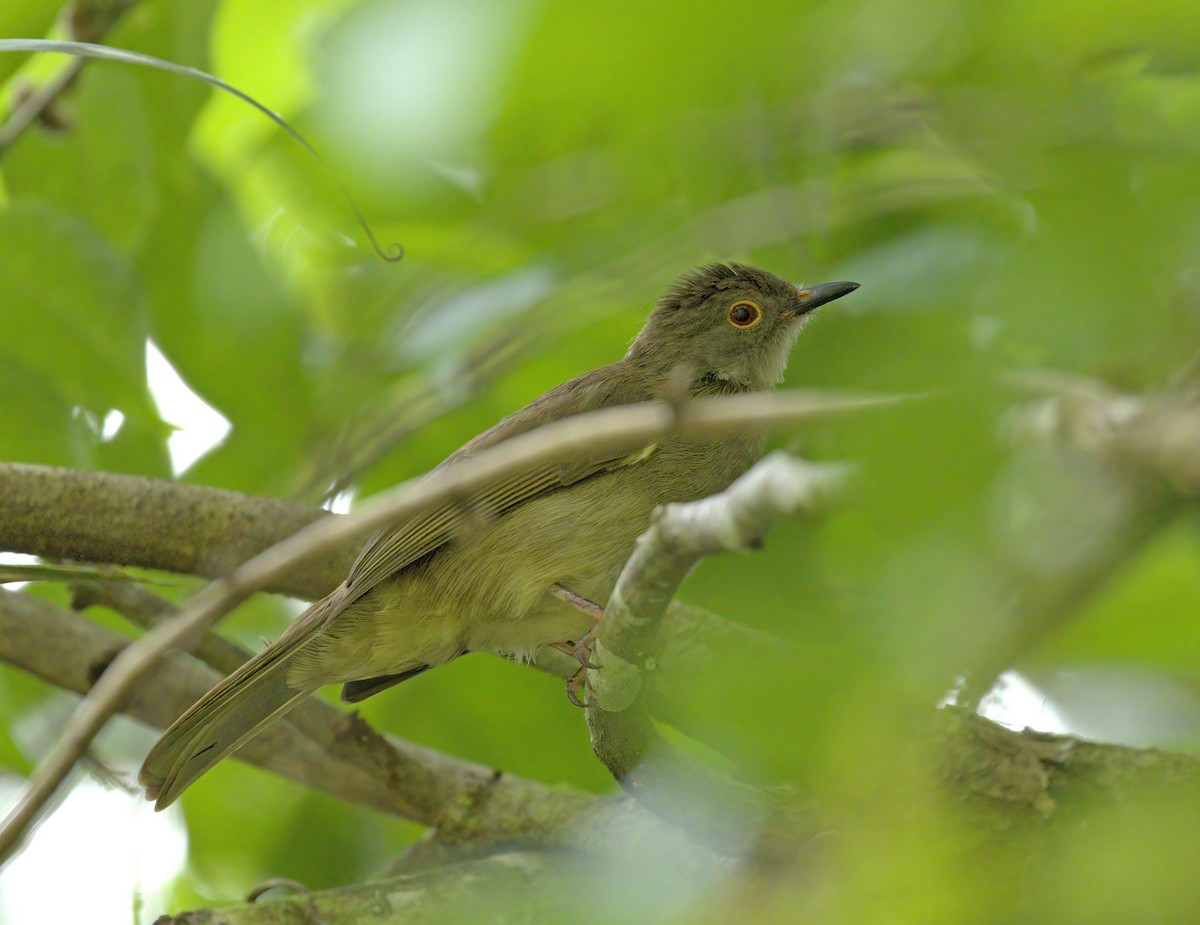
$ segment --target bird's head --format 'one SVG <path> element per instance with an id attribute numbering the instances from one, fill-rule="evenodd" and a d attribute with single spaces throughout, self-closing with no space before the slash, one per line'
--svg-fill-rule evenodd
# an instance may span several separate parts
<path id="1" fill-rule="evenodd" d="M 712 379 L 734 390 L 763 390 L 781 382 L 790 352 L 808 315 L 816 308 L 858 289 L 858 283 L 840 281 L 800 287 L 762 269 L 736 263 L 705 265 L 681 277 L 658 302 L 627 355 L 673 369 L 688 367 L 693 379 Z"/>

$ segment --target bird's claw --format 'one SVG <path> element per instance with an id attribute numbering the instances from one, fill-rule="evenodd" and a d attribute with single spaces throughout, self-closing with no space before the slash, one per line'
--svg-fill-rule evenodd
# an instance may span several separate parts
<path id="1" fill-rule="evenodd" d="M 579 697 L 579 692 L 584 686 L 587 670 L 595 670 L 601 668 L 600 664 L 592 661 L 591 647 L 596 638 L 600 622 L 604 612 L 601 606 L 556 583 L 550 588 L 554 594 L 591 617 L 593 622 L 592 628 L 574 643 L 557 643 L 553 646 L 574 657 L 581 666 L 566 683 L 566 690 L 568 698 L 573 705 L 583 708 L 587 703 Z"/>
<path id="2" fill-rule="evenodd" d="M 581 708 L 586 708 L 587 702 L 579 697 L 579 692 L 583 687 L 587 668 L 581 667 L 566 683 L 566 691 L 568 699 L 575 706 Z"/>
<path id="3" fill-rule="evenodd" d="M 568 698 L 573 705 L 581 708 L 586 707 L 586 702 L 579 698 L 578 693 L 584 686 L 587 671 L 601 668 L 600 664 L 592 661 L 591 647 L 595 640 L 598 628 L 598 623 L 572 646 L 574 657 L 579 661 L 580 667 L 568 681 L 566 687 Z"/>

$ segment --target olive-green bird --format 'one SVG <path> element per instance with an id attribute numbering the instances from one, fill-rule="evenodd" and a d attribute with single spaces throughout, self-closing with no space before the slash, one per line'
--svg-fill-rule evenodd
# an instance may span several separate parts
<path id="1" fill-rule="evenodd" d="M 140 781 L 160 809 L 170 804 L 202 774 L 318 687 L 341 681 L 343 701 L 355 702 L 463 654 L 484 651 L 528 660 L 546 645 L 574 652 L 586 663 L 586 642 L 634 544 L 658 504 L 698 499 L 724 489 L 760 457 L 761 436 L 668 437 L 639 452 L 608 457 L 570 457 L 481 490 L 472 497 L 381 531 L 368 541 L 342 585 L 309 609 L 275 642 L 213 688 L 177 720 L 154 745 L 141 770 Z M 857 289 L 851 281 L 799 287 L 761 269 L 738 264 L 712 264 L 685 275 L 661 298 L 623 359 L 558 386 L 464 445 L 440 465 L 447 466 L 515 435 L 568 416 L 616 405 L 770 389 L 779 383 L 804 320 L 813 309 Z"/>

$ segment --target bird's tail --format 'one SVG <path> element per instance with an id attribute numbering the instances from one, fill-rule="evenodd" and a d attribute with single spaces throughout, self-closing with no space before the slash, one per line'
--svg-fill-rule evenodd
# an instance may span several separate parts
<path id="1" fill-rule="evenodd" d="M 314 687 L 289 683 L 289 670 L 299 658 L 308 655 L 315 637 L 328 618 L 341 609 L 340 593 L 336 592 L 311 607 L 290 626 L 280 639 L 260 652 L 211 689 L 176 720 L 155 743 L 139 771 L 139 781 L 159 811 L 175 801 L 183 791 L 216 764 L 255 735 L 261 729 L 299 703 Z"/>

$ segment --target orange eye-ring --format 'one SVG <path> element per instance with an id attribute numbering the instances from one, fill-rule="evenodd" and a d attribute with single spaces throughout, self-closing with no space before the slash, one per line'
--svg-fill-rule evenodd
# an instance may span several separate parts
<path id="1" fill-rule="evenodd" d="M 729 309 L 727 316 L 728 323 L 734 327 L 743 330 L 755 327 L 762 319 L 762 311 L 758 304 L 749 300 L 740 300 L 732 305 Z"/>

